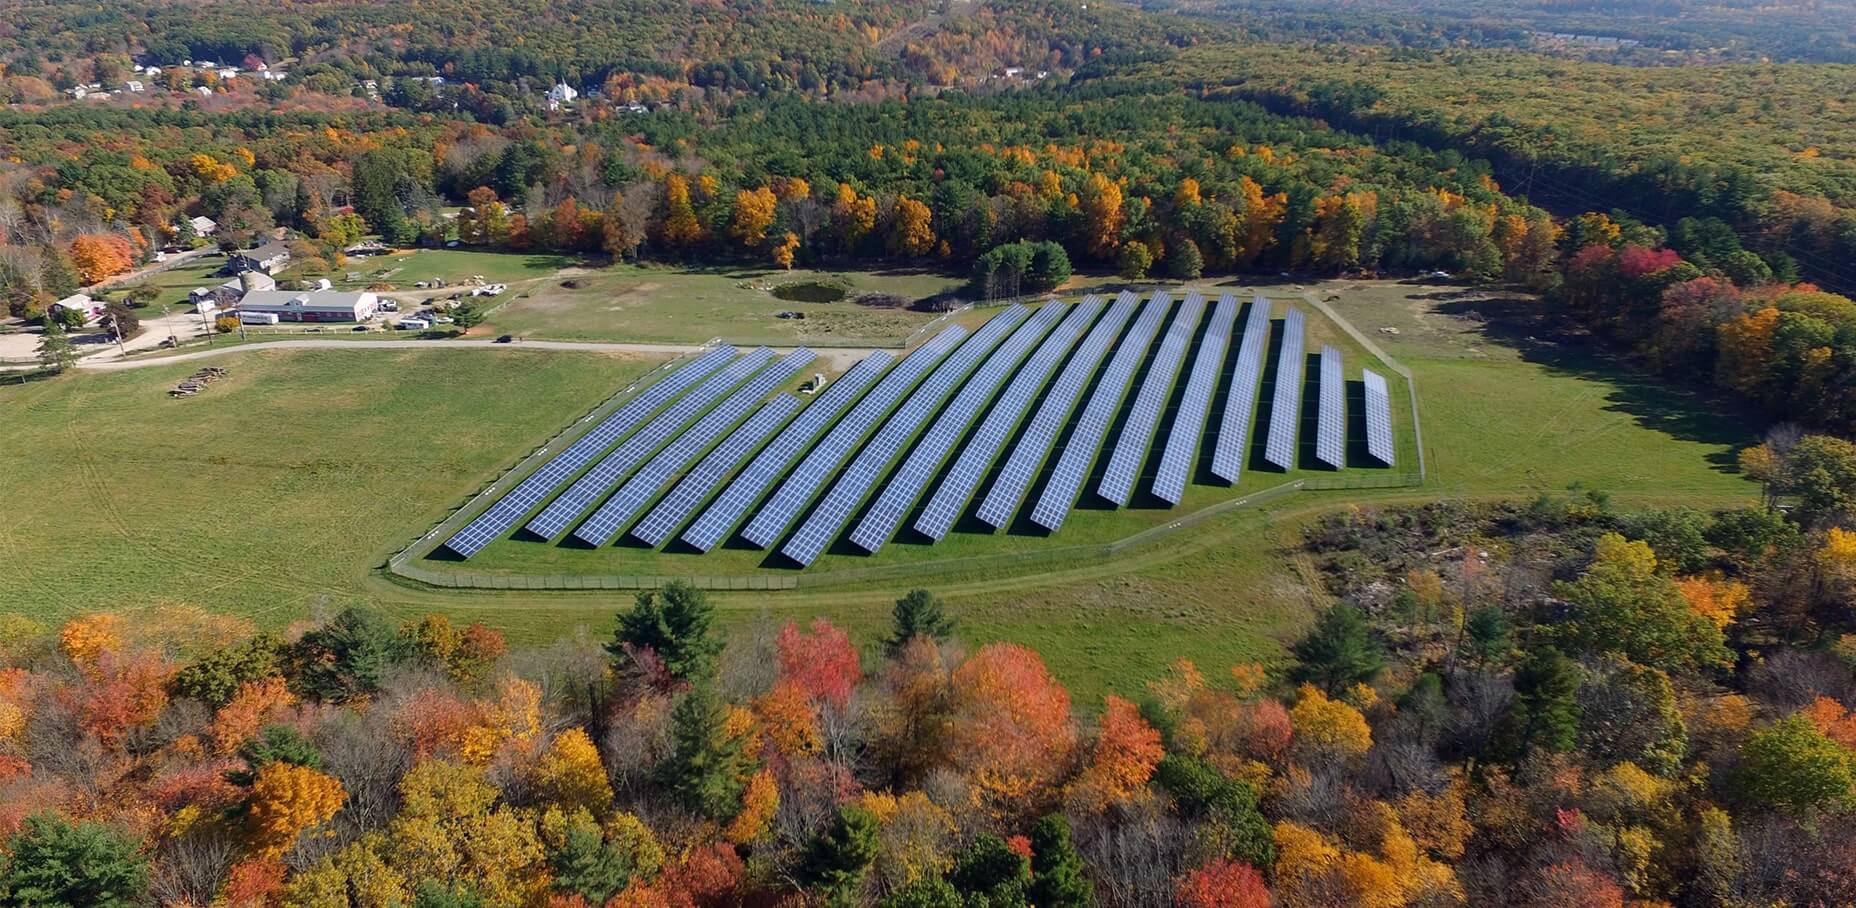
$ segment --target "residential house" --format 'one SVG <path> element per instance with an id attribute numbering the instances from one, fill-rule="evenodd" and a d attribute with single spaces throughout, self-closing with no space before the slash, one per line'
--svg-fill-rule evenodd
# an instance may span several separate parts
<path id="1" fill-rule="evenodd" d="M 236 275 L 248 271 L 258 271 L 270 275 L 274 275 L 289 263 L 291 255 L 287 246 L 280 242 L 270 242 L 252 249 L 229 252 L 227 264 L 221 269 L 221 274 Z"/>

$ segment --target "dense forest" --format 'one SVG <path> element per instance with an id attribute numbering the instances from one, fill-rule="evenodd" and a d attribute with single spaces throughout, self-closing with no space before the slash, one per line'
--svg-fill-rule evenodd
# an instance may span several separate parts
<path id="1" fill-rule="evenodd" d="M 55 629 L 18 615 L 0 616 L 0 904 L 26 906 L 475 906 L 1185 906 L 1191 908 L 1521 905 L 1525 907 L 1843 905 L 1856 898 L 1856 712 L 1856 445 L 1791 433 L 1746 455 L 1780 509 L 1620 512 L 1595 493 L 1514 502 L 1349 510 L 1311 525 L 1303 549 L 1334 601 L 1275 664 L 1175 664 L 1144 685 L 1123 678 L 1101 703 L 1076 703 L 1033 650 L 1011 643 L 963 644 L 955 616 L 924 590 L 902 597 L 884 639 L 856 641 L 826 621 L 751 624 L 723 639 L 703 593 L 680 584 L 640 595 L 605 641 L 578 631 L 542 648 L 511 649 L 494 630 L 430 616 L 397 625 L 356 609 L 268 632 L 182 606 L 83 616 Z"/>

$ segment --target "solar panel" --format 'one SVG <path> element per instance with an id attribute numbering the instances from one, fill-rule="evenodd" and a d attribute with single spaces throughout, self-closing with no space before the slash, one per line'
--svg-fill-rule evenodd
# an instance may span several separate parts
<path id="1" fill-rule="evenodd" d="M 868 356 L 833 383 L 742 470 L 702 515 L 683 532 L 682 541 L 706 553 L 720 542 L 741 520 L 744 514 L 788 468 L 892 363 L 892 355 L 878 350 Z"/>
<path id="2" fill-rule="evenodd" d="M 1002 344 L 963 387 L 924 435 L 851 534 L 850 540 L 871 554 L 879 551 L 940 467 L 954 445 L 968 429 L 981 408 L 987 404 L 1030 349 L 1070 307 L 1060 302 L 1049 302 Z"/>
<path id="3" fill-rule="evenodd" d="M 920 379 L 950 353 L 969 333 L 961 326 L 948 327 L 903 360 L 804 457 L 743 530 L 741 536 L 755 546 L 766 548 L 781 536 L 839 466 L 847 460 L 870 431 Z"/>
<path id="4" fill-rule="evenodd" d="M 1395 447 L 1391 423 L 1388 387 L 1384 377 L 1370 370 L 1363 370 L 1363 380 L 1365 391 L 1365 409 L 1368 454 L 1388 466 L 1395 466 Z"/>
<path id="5" fill-rule="evenodd" d="M 1180 502 L 1205 426 L 1212 398 L 1220 377 L 1238 307 L 1236 300 L 1229 295 L 1223 295 L 1213 312 L 1208 329 L 1202 340 L 1159 466 L 1153 488 L 1154 495 L 1174 505 Z"/>
<path id="6" fill-rule="evenodd" d="M 466 559 L 508 531 L 598 454 L 629 433 L 666 402 L 727 363 L 737 353 L 733 347 L 722 345 L 679 367 L 632 398 L 534 472 L 449 539 L 444 545 Z"/>
<path id="7" fill-rule="evenodd" d="M 1033 509 L 1031 520 L 1051 531 L 1059 529 L 1068 513 L 1126 393 L 1135 371 L 1145 358 L 1154 335 L 1171 308 L 1169 294 L 1157 291 L 1146 305 L 1131 331 L 1118 346 L 1057 463 L 1050 480 Z"/>
<path id="8" fill-rule="evenodd" d="M 1279 353 L 1269 428 L 1264 455 L 1266 461 L 1285 470 L 1294 469 L 1299 425 L 1300 405 L 1304 371 L 1304 317 L 1298 309 L 1290 308 L 1284 318 L 1284 337 Z"/>
<path id="9" fill-rule="evenodd" d="M 637 516 L 670 478 L 711 445 L 773 391 L 796 375 L 817 357 L 812 351 L 799 347 L 753 377 L 654 456 L 573 532 L 574 537 L 598 547 L 607 544 Z"/>
<path id="10" fill-rule="evenodd" d="M 1345 403 L 1344 370 L 1341 351 L 1330 345 L 1324 345 L 1320 355 L 1317 409 L 1317 433 L 1315 455 L 1318 461 L 1338 469 L 1345 469 Z"/>
<path id="11" fill-rule="evenodd" d="M 782 553 L 801 565 L 809 565 L 836 536 L 903 447 L 966 379 L 977 363 L 1030 314 L 1024 305 L 1015 305 L 992 318 L 929 376 L 856 456 L 782 549 Z"/>
<path id="12" fill-rule="evenodd" d="M 654 547 L 660 544 L 709 496 L 725 474 L 740 464 L 752 450 L 763 443 L 801 407 L 799 399 L 784 393 L 774 397 L 709 453 L 631 531 L 631 535 Z"/>
<path id="13" fill-rule="evenodd" d="M 1232 384 L 1225 402 L 1225 409 L 1214 447 L 1214 453 L 1211 471 L 1214 476 L 1233 484 L 1239 481 L 1252 421 L 1259 395 L 1263 363 L 1268 341 L 1271 305 L 1269 300 L 1257 294 L 1253 299 L 1240 347 Z"/>
<path id="14" fill-rule="evenodd" d="M 1134 293 L 1123 291 L 1062 371 L 1002 468 L 1000 474 L 976 514 L 987 525 L 997 528 L 1005 527 L 1035 477 L 1088 382 L 1109 350 L 1110 344 L 1138 307 L 1140 301 Z"/>
<path id="15" fill-rule="evenodd" d="M 944 478 L 913 527 L 936 542 L 943 537 L 966 506 L 977 486 L 1051 374 L 1104 307 L 1101 297 L 1092 294 L 1070 312 L 1015 376 L 998 402 L 994 405 Z M 1124 307 L 1123 320 L 1131 306 Z"/>
<path id="16" fill-rule="evenodd" d="M 543 538 L 551 539 L 559 535 L 575 519 L 589 510 L 622 479 L 698 415 L 706 410 L 727 392 L 771 360 L 774 354 L 765 348 L 759 348 L 710 378 L 666 409 L 631 437 L 611 451 L 526 524 L 526 529 Z"/>
<path id="17" fill-rule="evenodd" d="M 1149 452 L 1156 427 L 1176 381 L 1179 368 L 1204 309 L 1203 296 L 1195 291 L 1188 294 L 1162 341 L 1154 360 L 1137 393 L 1129 416 L 1112 452 L 1096 493 L 1119 506 L 1125 506 L 1128 502 L 1139 471 Z"/>

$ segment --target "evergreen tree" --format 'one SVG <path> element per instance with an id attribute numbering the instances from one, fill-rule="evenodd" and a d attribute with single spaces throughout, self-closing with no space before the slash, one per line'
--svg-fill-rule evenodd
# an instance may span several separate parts
<path id="1" fill-rule="evenodd" d="M 923 589 L 914 589 L 896 601 L 893 611 L 893 631 L 885 641 L 886 650 L 892 654 L 900 650 L 917 636 L 928 636 L 942 642 L 951 636 L 955 623 L 945 615 L 941 603 L 931 592 Z"/>
<path id="2" fill-rule="evenodd" d="M 1379 647 L 1369 636 L 1364 614 L 1354 606 L 1338 602 L 1322 614 L 1310 634 L 1291 648 L 1300 664 L 1290 674 L 1297 683 L 1313 683 L 1336 697 L 1355 684 L 1369 682 L 1383 669 L 1384 659 Z"/>
<path id="3" fill-rule="evenodd" d="M 995 835 L 983 834 L 959 854 L 948 879 L 957 891 L 965 896 L 967 904 L 995 908 L 1028 908 L 1032 866 L 1024 856 L 1012 850 L 1007 842 Z"/>
<path id="4" fill-rule="evenodd" d="M 816 886 L 832 904 L 855 904 L 868 869 L 879 853 L 880 822 L 875 815 L 860 807 L 849 806 L 840 808 L 834 819 L 810 844 L 801 869 L 802 878 L 811 886 Z"/>
<path id="5" fill-rule="evenodd" d="M 1205 833 L 1227 858 L 1243 861 L 1261 869 L 1274 866 L 1276 853 L 1270 825 L 1258 809 L 1256 792 L 1248 783 L 1229 778 L 1207 763 L 1195 757 L 1168 755 L 1156 767 L 1154 778 L 1175 800 L 1182 814 L 1207 820 Z"/>
<path id="6" fill-rule="evenodd" d="M 1496 735 L 1497 755 L 1510 759 L 1518 759 L 1536 747 L 1557 752 L 1567 752 L 1576 745 L 1581 709 L 1576 697 L 1582 682 L 1582 672 L 1575 662 L 1554 648 L 1544 647 L 1534 651 L 1515 673 L 1516 698 Z"/>
<path id="7" fill-rule="evenodd" d="M 938 877 L 925 877 L 917 879 L 894 892 L 880 902 L 881 908 L 962 908 L 963 901 L 958 890 L 946 880 Z"/>
<path id="8" fill-rule="evenodd" d="M 1168 275 L 1174 279 L 1184 281 L 1196 280 L 1201 277 L 1204 264 L 1203 257 L 1196 243 L 1188 239 L 1181 239 L 1169 252 L 1166 261 Z"/>
<path id="9" fill-rule="evenodd" d="M 1052 814 L 1044 817 L 1035 824 L 1029 836 L 1033 853 L 1032 860 L 1033 880 L 1030 891 L 1031 901 L 1040 908 L 1086 908 L 1094 903 L 1093 883 L 1085 876 L 1083 861 L 1072 840 L 1070 826 L 1061 814 Z"/>
<path id="10" fill-rule="evenodd" d="M 77 355 L 62 325 L 57 318 L 48 313 L 44 321 L 44 332 L 37 351 L 41 367 L 53 373 L 61 373 L 71 368 L 77 360 Z"/>
<path id="11" fill-rule="evenodd" d="M 702 592 L 688 583 L 676 580 L 659 591 L 638 593 L 633 610 L 619 615 L 614 642 L 606 647 L 615 658 L 627 658 L 628 649 L 650 648 L 676 679 L 693 682 L 709 678 L 723 644 L 710 636 L 714 610 Z"/>
<path id="12" fill-rule="evenodd" d="M 21 828 L 5 846 L 6 857 L 0 861 L 0 906 L 7 908 L 134 908 L 145 904 L 149 869 L 135 842 L 124 834 L 95 823 L 72 824 L 52 812 L 29 815 Z"/>
<path id="13" fill-rule="evenodd" d="M 693 687 L 672 713 L 673 752 L 659 768 L 659 781 L 674 794 L 686 808 L 706 818 L 720 821 L 734 816 L 740 809 L 748 765 L 742 740 L 728 735 L 726 728 L 727 706 L 706 683 Z"/>
<path id="14" fill-rule="evenodd" d="M 245 762 L 247 769 L 228 772 L 226 778 L 236 784 L 248 786 L 254 782 L 258 771 L 269 763 L 280 762 L 318 770 L 322 770 L 322 755 L 313 743 L 293 726 L 274 724 L 265 726 L 258 734 L 239 748 L 238 754 Z"/>
<path id="15" fill-rule="evenodd" d="M 1468 616 L 1464 627 L 1467 640 L 1466 653 L 1478 664 L 1500 663 L 1506 660 L 1511 647 L 1511 625 L 1503 609 L 1495 604 L 1475 609 Z"/>
<path id="16" fill-rule="evenodd" d="M 299 693 L 321 700 L 338 702 L 370 694 L 377 690 L 384 671 L 391 662 L 396 640 L 395 630 L 375 614 L 348 607 L 326 625 L 306 633 L 292 649 L 290 655 L 293 671 L 289 673 Z"/>

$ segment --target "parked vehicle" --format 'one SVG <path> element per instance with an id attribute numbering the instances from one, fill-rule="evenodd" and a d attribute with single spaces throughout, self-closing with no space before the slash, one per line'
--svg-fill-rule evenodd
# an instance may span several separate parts
<path id="1" fill-rule="evenodd" d="M 415 318 L 403 318 L 395 324 L 396 328 L 402 330 L 424 330 L 430 328 L 430 323 L 423 319 Z"/>
<path id="2" fill-rule="evenodd" d="M 495 343 L 504 344 L 513 343 L 516 339 L 512 334 L 503 334 L 495 339 Z"/>

